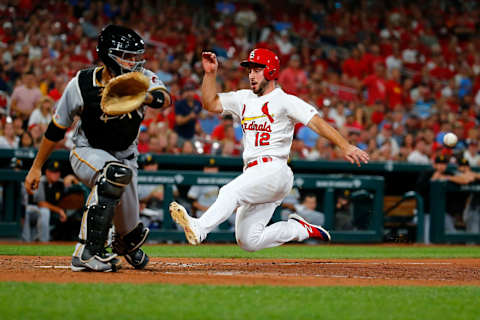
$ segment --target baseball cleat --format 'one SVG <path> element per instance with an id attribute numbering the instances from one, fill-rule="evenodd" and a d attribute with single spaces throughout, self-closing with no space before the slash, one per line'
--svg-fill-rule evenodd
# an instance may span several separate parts
<path id="1" fill-rule="evenodd" d="M 73 256 L 71 264 L 71 270 L 75 272 L 82 271 L 108 272 L 117 272 L 117 265 L 109 262 L 103 262 L 99 260 L 95 256 L 86 261 L 82 260 L 78 257 Z"/>
<path id="2" fill-rule="evenodd" d="M 186 236 L 187 241 L 191 244 L 194 245 L 200 244 L 202 240 L 198 231 L 194 218 L 190 217 L 187 212 L 185 208 L 181 205 L 175 202 L 172 202 L 169 207 L 169 210 L 173 220 L 183 228 Z"/>
<path id="3" fill-rule="evenodd" d="M 331 240 L 331 236 L 330 236 L 329 232 L 320 226 L 311 224 L 309 223 L 304 219 L 300 216 L 296 214 L 291 214 L 287 217 L 296 221 L 302 225 L 307 231 L 309 236 L 309 238 L 317 238 L 327 242 Z"/>
<path id="4" fill-rule="evenodd" d="M 79 256 L 73 256 L 71 263 L 71 270 L 75 272 L 82 271 L 109 272 L 116 272 L 120 267 L 121 261 L 117 258 L 117 254 L 108 253 L 104 247 L 102 250 L 97 251 L 94 255 L 86 246 L 82 246 Z"/>
<path id="5" fill-rule="evenodd" d="M 147 265 L 149 261 L 149 257 L 146 254 L 142 249 L 138 248 L 138 249 L 133 251 L 133 252 L 126 254 L 125 257 L 126 261 L 136 269 L 144 269 L 146 265 Z"/>

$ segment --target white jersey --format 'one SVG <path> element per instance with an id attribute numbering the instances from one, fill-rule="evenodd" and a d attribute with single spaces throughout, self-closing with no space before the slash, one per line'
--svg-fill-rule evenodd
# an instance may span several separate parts
<path id="1" fill-rule="evenodd" d="M 247 163 L 261 156 L 271 156 L 287 160 L 289 155 L 294 132 L 294 127 L 296 123 L 300 122 L 306 125 L 318 111 L 311 105 L 295 96 L 287 94 L 280 88 L 276 88 L 271 92 L 262 96 L 257 96 L 253 91 L 248 89 L 218 94 L 224 113 L 232 114 L 234 118 L 241 123 L 243 134 L 243 144 L 244 148 L 243 157 L 244 162 Z"/>

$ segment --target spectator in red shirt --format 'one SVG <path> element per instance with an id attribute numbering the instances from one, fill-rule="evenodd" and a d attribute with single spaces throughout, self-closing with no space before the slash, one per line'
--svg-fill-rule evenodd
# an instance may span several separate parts
<path id="1" fill-rule="evenodd" d="M 430 75 L 435 79 L 443 81 L 443 80 L 447 80 L 451 79 L 454 75 L 454 73 L 448 66 L 443 56 L 439 55 L 434 59 L 435 63 L 434 69 L 430 70 Z"/>
<path id="2" fill-rule="evenodd" d="M 387 94 L 387 83 L 384 76 L 385 70 L 383 64 L 379 63 L 375 67 L 375 73 L 368 76 L 363 80 L 363 84 L 367 89 L 368 99 L 366 104 L 371 105 L 378 101 L 385 102 Z"/>
<path id="3" fill-rule="evenodd" d="M 216 140 L 221 141 L 225 138 L 225 133 L 227 125 L 228 126 L 232 126 L 233 124 L 233 118 L 232 116 L 227 114 L 222 117 L 222 119 L 221 123 L 216 126 L 213 131 L 211 135 L 212 139 Z"/>
<path id="4" fill-rule="evenodd" d="M 233 150 L 231 150 L 231 155 L 233 156 L 237 156 L 241 155 L 241 147 L 240 143 L 236 140 L 235 135 L 235 131 L 232 124 L 229 125 L 225 125 L 225 135 L 223 140 L 222 138 L 222 145 L 224 146 L 228 144 L 229 145 L 233 146 Z"/>
<path id="5" fill-rule="evenodd" d="M 358 48 L 354 48 L 350 57 L 344 60 L 343 64 L 342 65 L 342 69 L 343 73 L 347 74 L 348 77 L 353 78 L 358 80 L 363 79 L 363 78 L 366 73 L 365 63 L 360 59 L 360 52 Z"/>
<path id="6" fill-rule="evenodd" d="M 385 109 L 386 109 L 384 104 L 379 102 L 379 103 L 374 104 L 373 109 L 374 110 L 371 115 L 371 122 L 377 125 L 378 125 L 384 120 L 385 116 Z"/>
<path id="7" fill-rule="evenodd" d="M 54 88 L 53 88 L 48 92 L 48 96 L 52 98 L 54 101 L 58 101 L 63 93 L 64 90 L 68 82 L 66 77 L 61 76 L 57 76 L 55 79 L 54 84 Z"/>
<path id="8" fill-rule="evenodd" d="M 388 104 L 389 108 L 393 110 L 394 109 L 398 106 L 402 104 L 403 98 L 403 89 L 401 85 L 400 73 L 399 69 L 392 69 L 390 74 L 390 78 L 387 82 L 387 96 Z"/>
<path id="9" fill-rule="evenodd" d="M 306 91 L 308 81 L 306 72 L 302 69 L 300 69 L 300 57 L 297 55 L 293 55 L 289 62 L 289 66 L 281 71 L 278 81 L 284 91 L 289 94 L 298 95 Z"/>
<path id="10" fill-rule="evenodd" d="M 380 50 L 378 45 L 376 44 L 372 44 L 369 49 L 370 49 L 369 52 L 365 52 L 365 49 L 363 45 L 359 45 L 359 49 L 361 54 L 362 54 L 362 58 L 361 58 L 366 69 L 366 74 L 372 74 L 375 70 L 375 66 L 379 63 L 384 63 L 383 59 L 380 54 Z M 363 50 L 363 55 L 362 53 Z"/>
<path id="11" fill-rule="evenodd" d="M 141 125 L 140 127 L 138 139 L 138 151 L 141 153 L 145 153 L 149 152 L 149 142 L 150 138 L 147 127 L 145 125 Z"/>

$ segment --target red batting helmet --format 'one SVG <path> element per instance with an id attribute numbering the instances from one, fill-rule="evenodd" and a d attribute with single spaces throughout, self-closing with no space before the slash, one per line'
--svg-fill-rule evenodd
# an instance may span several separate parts
<path id="1" fill-rule="evenodd" d="M 265 68 L 264 71 L 264 75 L 265 79 L 270 80 L 277 79 L 279 75 L 280 65 L 280 61 L 277 55 L 273 52 L 267 49 L 259 48 L 251 51 L 248 57 L 248 60 L 243 61 L 239 64 L 243 67 L 261 67 Z"/>

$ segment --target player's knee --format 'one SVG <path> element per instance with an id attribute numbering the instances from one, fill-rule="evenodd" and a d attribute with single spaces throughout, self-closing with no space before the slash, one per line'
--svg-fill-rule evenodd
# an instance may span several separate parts
<path id="1" fill-rule="evenodd" d="M 121 197 L 122 194 L 125 187 L 131 182 L 133 174 L 132 170 L 127 166 L 121 163 L 117 162 L 108 162 L 102 170 L 101 173 L 97 179 L 97 183 L 98 193 L 101 195 L 117 199 Z"/>
<path id="2" fill-rule="evenodd" d="M 237 243 L 239 247 L 240 247 L 244 250 L 249 252 L 253 252 L 257 251 L 261 249 L 261 244 L 260 246 L 261 241 L 261 237 L 259 236 L 254 235 L 250 234 L 248 234 L 241 236 L 237 235 L 236 238 Z"/>
<path id="3" fill-rule="evenodd" d="M 239 247 L 246 251 L 251 252 L 255 252 L 261 249 L 261 247 L 254 243 L 239 241 L 237 239 L 237 245 L 238 243 Z"/>

